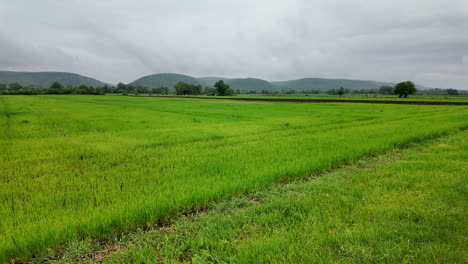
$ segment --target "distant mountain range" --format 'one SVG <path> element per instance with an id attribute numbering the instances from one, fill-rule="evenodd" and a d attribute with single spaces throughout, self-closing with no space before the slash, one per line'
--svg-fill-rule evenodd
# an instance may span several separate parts
<path id="1" fill-rule="evenodd" d="M 370 89 L 377 88 L 383 85 L 392 86 L 396 85 L 393 83 L 389 83 L 373 81 L 365 80 L 334 79 L 314 78 L 303 78 L 301 79 L 278 82 L 272 82 L 273 85 L 282 89 L 303 90 L 311 89 L 318 90 L 328 90 L 333 88 L 338 89 L 341 87 L 351 89 Z"/>
<path id="2" fill-rule="evenodd" d="M 132 85 L 143 85 L 151 88 L 165 86 L 172 88 L 174 84 L 180 81 L 199 85 L 212 87 L 216 81 L 222 80 L 235 89 L 260 91 L 265 90 L 271 91 L 280 90 L 319 90 L 323 91 L 331 89 L 338 89 L 341 87 L 351 89 L 368 89 L 377 88 L 383 85 L 395 86 L 394 83 L 381 82 L 369 80 L 333 79 L 317 78 L 305 78 L 301 79 L 277 82 L 270 82 L 265 80 L 254 78 L 234 78 L 212 77 L 205 77 L 197 78 L 181 74 L 171 73 L 161 73 L 144 76 L 130 83 Z M 107 83 L 92 78 L 72 73 L 62 72 L 24 72 L 0 71 L 0 83 L 8 83 L 17 82 L 24 86 L 29 85 L 48 87 L 56 80 L 65 86 L 70 85 L 74 86 L 84 84 L 90 86 L 102 86 Z M 423 86 L 417 85 L 417 89 L 426 89 Z"/>
<path id="3" fill-rule="evenodd" d="M 206 86 L 213 86 L 216 81 L 222 80 L 233 88 L 235 89 L 260 91 L 265 90 L 274 90 L 277 88 L 273 84 L 265 80 L 254 78 L 237 78 L 229 79 L 231 78 L 210 77 L 197 78 Z"/>
<path id="4" fill-rule="evenodd" d="M 163 73 L 159 74 L 155 74 L 142 77 L 130 83 L 132 85 L 141 85 L 149 87 L 158 87 L 162 86 L 173 87 L 173 85 L 179 82 L 179 81 L 194 84 L 198 84 L 204 86 L 208 86 L 212 87 L 217 81 L 222 80 L 229 84 L 232 88 L 236 89 L 253 90 L 257 91 L 266 90 L 273 90 L 275 87 L 269 82 L 264 80 L 252 78 L 236 78 L 234 79 L 218 77 L 205 77 L 197 78 L 185 75 L 172 73 Z"/>
<path id="5" fill-rule="evenodd" d="M 48 87 L 55 81 L 61 82 L 60 83 L 65 86 L 70 85 L 75 86 L 79 85 L 84 84 L 88 86 L 102 86 L 107 83 L 88 77 L 77 74 L 65 72 L 26 72 L 4 71 L 0 71 L 0 83 L 11 83 L 16 82 L 24 86 L 33 85 L 33 86 Z"/>
<path id="6" fill-rule="evenodd" d="M 142 77 L 128 84 L 131 85 L 142 85 L 147 87 L 152 88 L 163 86 L 168 86 L 166 87 L 172 88 L 176 83 L 180 82 L 184 82 L 194 84 L 202 84 L 198 79 L 190 76 L 180 74 L 170 73 L 163 73 L 157 74 L 149 75 Z"/>
<path id="7" fill-rule="evenodd" d="M 149 87 L 155 87 L 164 86 L 171 87 L 179 81 L 195 84 L 199 84 L 203 86 L 208 86 L 212 87 L 217 80 L 222 80 L 233 88 L 235 89 L 260 91 L 265 90 L 271 91 L 278 90 L 318 90 L 323 91 L 331 89 L 339 89 L 340 87 L 352 89 L 368 89 L 377 88 L 383 85 L 394 86 L 396 83 L 391 83 L 366 80 L 333 79 L 315 78 L 307 78 L 278 82 L 270 82 L 265 80 L 254 78 L 235 78 L 213 77 L 205 77 L 197 78 L 185 75 L 170 73 L 161 73 L 142 77 L 139 79 L 130 83 L 132 85 L 143 85 Z M 424 89 L 424 87 L 418 85 L 418 89 Z"/>

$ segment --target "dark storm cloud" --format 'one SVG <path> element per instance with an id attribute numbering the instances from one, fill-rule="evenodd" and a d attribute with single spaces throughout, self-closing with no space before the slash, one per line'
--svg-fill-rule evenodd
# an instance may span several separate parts
<path id="1" fill-rule="evenodd" d="M 468 1 L 460 0 L 445 1 L 439 0 L 388 1 L 346 0 L 311 1 L 248 0 L 230 1 L 216 0 L 194 1 L 129 1 L 53 0 L 35 1 L 18 0 L 12 1 L 0 0 L 0 70 L 47 70 L 76 72 L 110 82 L 129 82 L 143 75 L 161 72 L 176 72 L 199 76 L 256 77 L 272 80 L 281 80 L 305 77 L 371 79 L 385 81 L 413 80 L 423 85 L 437 87 L 468 88 Z"/>

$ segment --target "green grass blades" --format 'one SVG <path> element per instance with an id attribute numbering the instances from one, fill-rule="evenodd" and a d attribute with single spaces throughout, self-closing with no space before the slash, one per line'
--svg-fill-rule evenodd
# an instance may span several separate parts
<path id="1" fill-rule="evenodd" d="M 78 238 L 97 238 L 113 232 L 125 231 L 154 222 L 167 220 L 180 212 L 198 209 L 225 198 L 252 191 L 276 182 L 287 181 L 353 162 L 361 157 L 381 153 L 406 144 L 459 130 L 468 126 L 467 107 L 358 104 L 311 104 L 217 101 L 194 99 L 156 98 L 139 98 L 119 96 L 0 96 L 0 216 L 0 261 L 8 261 L 13 258 L 21 259 Z"/>
<path id="2" fill-rule="evenodd" d="M 468 205 L 466 198 L 468 173 L 468 133 L 464 132 L 451 137 L 432 141 L 427 144 L 354 164 L 311 181 L 298 181 L 291 184 L 271 187 L 248 196 L 237 198 L 218 204 L 211 212 L 198 214 L 193 218 L 180 219 L 167 228 L 134 234 L 128 243 L 115 247 L 121 249 L 107 257 L 106 263 L 172 263 L 190 261 L 194 263 L 467 263 Z"/>
<path id="3" fill-rule="evenodd" d="M 468 103 L 468 96 L 445 96 L 435 95 L 431 96 L 427 95 L 413 95 L 407 98 L 401 97 L 401 98 L 396 95 L 384 95 L 376 94 L 362 95 L 358 95 L 346 94 L 342 96 L 326 94 L 316 94 L 306 95 L 302 94 L 290 95 L 284 95 L 267 94 L 263 95 L 253 94 L 239 94 L 241 95 L 226 96 L 220 98 L 239 98 L 282 99 L 320 99 L 343 100 L 379 100 L 401 102 L 413 101 L 430 102 L 457 102 Z M 190 95 L 190 97 L 200 97 L 219 98 L 215 96 L 200 95 Z M 159 97 L 162 95 L 151 95 L 155 97 Z M 166 97 L 170 97 L 174 95 L 164 95 Z M 150 95 L 144 94 L 139 96 L 148 96 Z"/>

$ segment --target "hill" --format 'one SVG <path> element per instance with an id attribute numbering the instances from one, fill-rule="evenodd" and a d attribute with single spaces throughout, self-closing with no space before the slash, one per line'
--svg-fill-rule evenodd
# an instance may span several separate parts
<path id="1" fill-rule="evenodd" d="M 342 87 L 350 89 L 374 89 L 384 85 L 394 86 L 394 83 L 381 82 L 369 80 L 332 79 L 318 78 L 307 78 L 278 82 L 269 82 L 265 80 L 254 78 L 236 78 L 214 77 L 204 77 L 196 78 L 186 75 L 171 73 L 165 73 L 161 74 L 155 74 L 146 76 L 130 83 L 133 85 L 143 85 L 149 87 L 167 86 L 170 88 L 179 81 L 206 86 L 213 87 L 214 83 L 219 80 L 223 80 L 234 89 L 239 89 L 248 91 L 252 90 L 256 91 L 269 90 L 267 91 L 278 90 L 315 90 L 326 91 L 330 89 L 338 89 Z M 417 89 L 424 89 L 424 87 L 417 85 Z"/>
<path id="2" fill-rule="evenodd" d="M 229 78 L 219 77 L 201 77 L 196 79 L 204 86 L 206 86 L 213 87 L 213 86 L 217 81 L 222 80 L 227 83 L 228 80 L 230 80 Z"/>
<path id="3" fill-rule="evenodd" d="M 213 87 L 214 83 L 219 80 L 223 80 L 233 88 L 248 91 L 253 90 L 258 92 L 264 90 L 272 91 L 275 90 L 318 90 L 325 91 L 342 87 L 350 89 L 372 89 L 377 88 L 382 85 L 387 85 L 394 86 L 394 83 L 390 83 L 367 80 L 333 79 L 317 78 L 305 78 L 294 80 L 275 82 L 270 82 L 256 78 L 238 78 L 206 77 L 196 78 L 191 76 L 174 73 L 161 73 L 144 76 L 130 83 L 132 85 L 142 85 L 151 88 L 166 86 L 173 89 L 173 85 L 180 81 L 205 86 Z M 66 86 L 71 85 L 75 86 L 83 84 L 90 86 L 104 86 L 106 83 L 95 79 L 77 74 L 65 72 L 26 72 L 0 71 L 0 83 L 8 83 L 17 82 L 24 86 L 29 85 L 44 87 L 49 87 L 55 80 Z M 416 85 L 417 89 L 426 89 L 424 86 Z"/>
<path id="4" fill-rule="evenodd" d="M 145 76 L 138 79 L 130 83 L 132 85 L 141 85 L 146 86 L 152 88 L 163 86 L 168 86 L 166 87 L 172 88 L 176 83 L 180 82 L 184 82 L 194 84 L 198 84 L 202 85 L 203 83 L 193 77 L 185 75 L 172 73 L 161 73 L 159 74 L 154 74 Z"/>
<path id="5" fill-rule="evenodd" d="M 252 90 L 258 91 L 265 90 L 273 90 L 274 86 L 269 82 L 261 79 L 251 78 L 239 78 L 235 79 L 231 79 L 227 80 L 227 82 L 231 87 L 235 89 Z"/>
<path id="6" fill-rule="evenodd" d="M 198 79 L 203 85 L 212 87 L 217 80 L 222 80 L 229 85 L 234 89 L 249 90 L 261 91 L 262 90 L 271 90 L 275 87 L 269 82 L 261 79 L 253 78 L 234 78 L 212 77 L 203 77 Z"/>
<path id="7" fill-rule="evenodd" d="M 145 76 L 141 78 L 130 83 L 132 85 L 141 85 L 151 87 L 167 86 L 171 88 L 178 82 L 184 82 L 194 84 L 199 84 L 205 86 L 213 87 L 214 83 L 220 80 L 223 80 L 233 88 L 236 89 L 253 90 L 257 91 L 266 90 L 270 90 L 274 88 L 269 82 L 264 80 L 253 78 L 234 78 L 234 79 L 219 77 L 206 77 L 196 78 L 189 76 L 180 74 L 170 73 L 163 73 L 161 74 L 156 74 Z"/>
<path id="8" fill-rule="evenodd" d="M 71 85 L 75 86 L 79 85 L 84 84 L 88 86 L 102 86 L 107 83 L 88 77 L 77 74 L 65 72 L 26 72 L 4 71 L 0 71 L 0 83 L 10 83 L 17 82 L 24 86 L 29 85 L 44 87 L 48 87 L 55 81 L 59 81 L 63 86 Z"/>
<path id="9" fill-rule="evenodd" d="M 272 85 L 278 89 L 307 90 L 319 90 L 323 91 L 331 89 L 338 89 L 341 87 L 351 89 L 372 89 L 377 88 L 383 85 L 395 86 L 395 83 L 389 83 L 366 80 L 333 79 L 317 78 L 304 78 L 300 79 L 280 82 L 272 82 Z"/>

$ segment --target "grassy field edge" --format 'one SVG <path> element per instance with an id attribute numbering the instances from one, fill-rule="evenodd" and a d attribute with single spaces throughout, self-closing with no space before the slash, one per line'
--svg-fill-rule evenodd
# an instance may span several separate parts
<path id="1" fill-rule="evenodd" d="M 416 153 L 438 146 L 451 148 L 455 140 L 466 139 L 467 132 L 465 128 L 459 131 L 406 144 L 380 155 L 363 157 L 352 163 L 305 178 L 282 184 L 277 184 L 239 196 L 212 204 L 209 208 L 204 208 L 200 210 L 182 214 L 168 221 L 150 227 L 140 228 L 127 233 L 115 233 L 103 239 L 97 240 L 86 239 L 74 241 L 66 245 L 57 251 L 45 252 L 34 259 L 26 261 L 31 263 L 56 262 L 70 263 L 75 262 L 95 262 L 108 261 L 114 263 L 150 263 L 164 259 L 169 259 L 173 261 L 185 261 L 218 262 L 206 251 L 191 252 L 192 248 L 178 253 L 164 251 L 163 247 L 168 247 L 172 245 L 181 246 L 181 239 L 186 239 L 191 234 L 196 237 L 195 230 L 210 223 L 209 219 L 223 218 L 223 221 L 240 211 L 264 205 L 277 197 L 281 200 L 286 193 L 299 186 L 312 184 L 317 181 L 325 181 L 329 178 L 344 177 L 347 173 L 355 174 L 387 166 L 393 166 L 398 162 Z M 466 243 L 466 232 L 462 236 Z"/>

